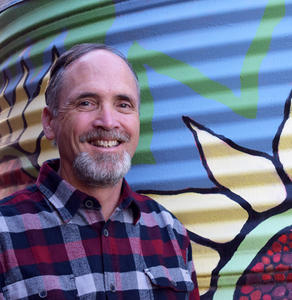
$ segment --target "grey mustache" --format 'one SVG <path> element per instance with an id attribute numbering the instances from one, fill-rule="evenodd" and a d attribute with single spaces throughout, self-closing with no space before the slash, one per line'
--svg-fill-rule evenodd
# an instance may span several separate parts
<path id="1" fill-rule="evenodd" d="M 123 131 L 115 129 L 108 131 L 101 129 L 95 129 L 97 130 L 92 130 L 86 133 L 82 134 L 79 138 L 80 142 L 88 142 L 94 140 L 101 139 L 114 140 L 114 139 L 119 141 L 122 142 L 127 142 L 131 139 L 130 138 L 129 134 Z"/>

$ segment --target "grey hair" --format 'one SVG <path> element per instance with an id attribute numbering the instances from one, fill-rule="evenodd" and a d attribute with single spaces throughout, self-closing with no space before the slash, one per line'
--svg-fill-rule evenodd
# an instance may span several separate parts
<path id="1" fill-rule="evenodd" d="M 139 95 L 140 95 L 140 89 L 137 75 L 129 62 L 125 56 L 121 52 L 116 49 L 104 44 L 86 43 L 78 44 L 72 47 L 72 48 L 65 52 L 57 59 L 50 72 L 50 77 L 45 93 L 45 98 L 46 104 L 49 108 L 53 115 L 56 116 L 58 112 L 58 100 L 59 92 L 61 88 L 63 81 L 63 77 L 65 73 L 66 68 L 73 62 L 84 55 L 92 51 L 97 50 L 105 50 L 110 52 L 118 56 L 127 64 L 134 76 L 136 83 Z"/>

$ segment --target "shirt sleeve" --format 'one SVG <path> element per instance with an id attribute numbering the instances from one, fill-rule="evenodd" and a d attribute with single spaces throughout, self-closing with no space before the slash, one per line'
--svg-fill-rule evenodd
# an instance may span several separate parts
<path id="1" fill-rule="evenodd" d="M 4 261 L 3 263 L 4 258 L 2 249 L 2 245 L 0 242 L 0 300 L 4 300 L 5 299 L 4 296 L 3 292 L 4 282 L 4 273 L 3 269 Z M 0 230 L 1 232 L 1 227 Z M 0 239 L 1 241 L 1 237 Z"/>

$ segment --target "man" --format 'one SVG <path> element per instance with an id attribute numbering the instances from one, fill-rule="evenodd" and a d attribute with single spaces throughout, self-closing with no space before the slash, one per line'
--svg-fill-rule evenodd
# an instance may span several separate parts
<path id="1" fill-rule="evenodd" d="M 7 299 L 199 299 L 195 273 L 192 262 L 190 244 L 185 228 L 166 210 L 150 198 L 134 193 L 123 178 L 129 169 L 139 138 L 139 91 L 138 82 L 132 69 L 124 57 L 116 51 L 104 45 L 82 44 L 74 47 L 60 56 L 52 70 L 49 84 L 46 93 L 47 106 L 43 111 L 42 119 L 44 132 L 47 138 L 56 142 L 61 159 L 46 162 L 42 167 L 35 185 L 2 200 L 0 207 L 0 239 L 1 247 L 0 266 L 1 298 Z"/>

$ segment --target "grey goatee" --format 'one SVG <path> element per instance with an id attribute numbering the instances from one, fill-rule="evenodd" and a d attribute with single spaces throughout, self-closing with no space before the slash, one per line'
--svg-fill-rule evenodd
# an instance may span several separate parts
<path id="1" fill-rule="evenodd" d="M 75 174 L 79 180 L 91 186 L 112 186 L 116 184 L 124 177 L 131 167 L 131 157 L 126 151 L 114 153 L 97 152 L 92 154 L 85 152 L 78 154 L 73 163 L 73 169 Z M 115 129 L 109 131 L 99 128 L 95 129 L 80 136 L 80 142 L 87 142 L 92 143 L 98 140 L 116 140 L 120 143 L 127 142 L 131 139 L 128 134 L 122 131 Z"/>

